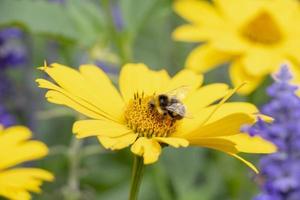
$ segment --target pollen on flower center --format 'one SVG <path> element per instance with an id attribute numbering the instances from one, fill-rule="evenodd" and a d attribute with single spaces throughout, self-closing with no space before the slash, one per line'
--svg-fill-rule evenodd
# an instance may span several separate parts
<path id="1" fill-rule="evenodd" d="M 165 137 L 172 133 L 176 130 L 176 120 L 168 116 L 164 116 L 157 111 L 157 109 L 150 106 L 149 103 L 153 98 L 155 96 L 139 96 L 137 93 L 134 98 L 128 104 L 125 111 L 125 119 L 128 126 L 141 136 L 148 137 L 158 136 L 159 137 Z"/>
<path id="2" fill-rule="evenodd" d="M 276 44 L 281 41 L 283 36 L 278 25 L 274 20 L 270 14 L 264 11 L 265 12 L 261 12 L 252 19 L 246 26 L 242 27 L 241 32 L 243 36 L 243 37 L 252 42 L 258 43 L 266 45 L 271 45 Z"/>

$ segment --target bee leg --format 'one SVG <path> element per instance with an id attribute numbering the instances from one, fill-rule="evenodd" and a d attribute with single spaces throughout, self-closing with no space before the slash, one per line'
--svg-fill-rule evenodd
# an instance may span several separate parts
<path id="1" fill-rule="evenodd" d="M 164 120 L 165 118 L 166 120 L 167 115 L 168 117 L 168 112 L 164 110 L 163 111 L 162 115 Z"/>
<path id="2" fill-rule="evenodd" d="M 180 115 L 176 115 L 174 118 L 177 120 L 180 120 L 184 118 Z"/>
<path id="3" fill-rule="evenodd" d="M 170 117 L 174 118 L 175 117 L 173 112 L 172 111 L 168 111 L 168 113 L 170 116 Z"/>

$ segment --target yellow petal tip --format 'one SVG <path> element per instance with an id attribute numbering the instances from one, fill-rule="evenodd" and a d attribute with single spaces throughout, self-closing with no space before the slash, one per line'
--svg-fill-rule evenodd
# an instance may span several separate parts
<path id="1" fill-rule="evenodd" d="M 259 174 L 259 170 L 250 162 L 236 154 L 231 153 L 227 153 L 230 155 L 236 158 L 245 164 L 257 174 Z"/>
<path id="2" fill-rule="evenodd" d="M 39 67 L 37 68 L 38 70 L 45 71 L 46 69 L 46 67 L 44 65 L 43 67 Z"/>
<path id="3" fill-rule="evenodd" d="M 272 123 L 274 120 L 275 119 L 271 117 L 263 114 L 259 114 L 256 116 L 262 119 L 262 120 L 268 123 Z"/>

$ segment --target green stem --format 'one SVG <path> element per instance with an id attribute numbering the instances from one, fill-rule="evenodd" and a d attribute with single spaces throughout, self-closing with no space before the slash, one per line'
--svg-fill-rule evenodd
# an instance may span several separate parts
<path id="1" fill-rule="evenodd" d="M 80 199 L 80 190 L 79 176 L 79 172 L 80 162 L 81 156 L 79 155 L 81 151 L 82 143 L 82 141 L 77 139 L 78 138 L 73 137 L 72 139 L 70 148 L 68 154 L 69 161 L 70 167 L 68 179 L 67 184 L 67 186 L 64 192 L 65 199 L 68 200 L 76 200 Z"/>
<path id="2" fill-rule="evenodd" d="M 137 200 L 139 189 L 140 187 L 143 174 L 144 165 L 143 162 L 143 158 L 140 156 L 134 155 L 133 167 L 132 174 L 132 179 L 130 193 L 129 200 Z"/>

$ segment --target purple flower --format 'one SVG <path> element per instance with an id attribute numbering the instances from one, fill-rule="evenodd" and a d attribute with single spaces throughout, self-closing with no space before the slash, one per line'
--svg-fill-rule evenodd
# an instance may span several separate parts
<path id="1" fill-rule="evenodd" d="M 292 76 L 287 65 L 282 65 L 282 66 L 279 72 L 273 76 L 275 82 L 267 89 L 267 93 L 271 98 L 270 102 L 263 106 L 262 113 L 270 116 L 274 118 L 274 123 L 269 124 L 259 119 L 255 125 L 251 127 L 243 127 L 250 135 L 259 135 L 272 142 L 277 146 L 278 152 L 273 154 L 264 156 L 261 160 L 260 164 L 262 180 L 264 180 L 261 186 L 261 193 L 254 198 L 256 200 L 296 200 L 300 199 L 300 119 L 300 98 L 295 93 L 297 87 L 290 84 Z"/>
<path id="2" fill-rule="evenodd" d="M 116 27 L 118 31 L 122 31 L 124 26 L 123 18 L 122 15 L 120 7 L 118 2 L 114 3 L 113 2 L 112 9 L 112 15 L 115 27 Z"/>
<path id="3" fill-rule="evenodd" d="M 15 124 L 16 120 L 13 115 L 8 112 L 4 106 L 8 101 L 8 97 L 12 96 L 12 83 L 7 74 L 5 70 L 11 67 L 15 67 L 26 63 L 27 59 L 26 47 L 24 44 L 24 36 L 23 32 L 19 29 L 15 28 L 5 28 L 0 30 L 0 124 L 6 127 Z"/>
<path id="4" fill-rule="evenodd" d="M 114 64 L 107 62 L 99 60 L 97 60 L 95 61 L 95 65 L 96 65 L 102 69 L 104 71 L 109 74 L 113 75 L 117 75 L 119 72 L 119 71 L 118 67 Z"/>
<path id="5" fill-rule="evenodd" d="M 11 95 L 12 91 L 12 84 L 10 80 L 7 76 L 6 74 L 0 72 L 0 103 L 4 102 L 4 101 L 7 97 Z"/>
<path id="6" fill-rule="evenodd" d="M 14 116 L 7 112 L 7 111 L 4 107 L 0 106 L 0 124 L 4 126 L 5 127 L 6 127 L 16 124 L 16 118 L 15 120 Z"/>
<path id="7" fill-rule="evenodd" d="M 15 66 L 20 65 L 25 63 L 27 58 L 25 46 L 21 44 L 22 42 L 23 34 L 20 29 L 14 28 L 6 28 L 1 30 L 0 31 L 0 70 Z"/>

